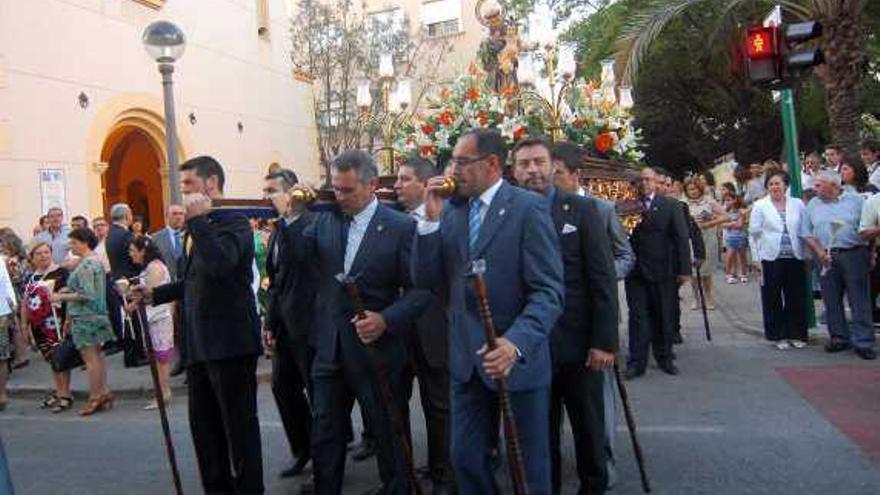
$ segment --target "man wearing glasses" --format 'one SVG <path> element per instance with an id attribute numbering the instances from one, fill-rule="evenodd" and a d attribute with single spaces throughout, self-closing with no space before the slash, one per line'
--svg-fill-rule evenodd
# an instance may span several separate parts
<path id="1" fill-rule="evenodd" d="M 519 436 L 530 494 L 550 494 L 549 461 L 549 404 L 551 373 L 549 335 L 563 309 L 563 273 L 559 242 L 550 217 L 547 202 L 539 196 L 503 182 L 502 170 L 507 158 L 507 146 L 502 136 L 495 130 L 474 129 L 460 137 L 452 153 L 452 172 L 457 184 L 456 196 L 445 205 L 442 197 L 444 178 L 429 179 L 425 203 L 425 219 L 420 221 L 413 251 L 413 281 L 418 288 L 448 287 L 451 402 L 451 457 L 461 493 L 497 493 L 492 473 L 490 453 L 498 434 L 498 400 L 494 380 L 506 377 Z M 487 352 L 476 297 L 468 272 L 473 260 L 485 260 L 489 303 L 498 336 L 496 350 Z"/>

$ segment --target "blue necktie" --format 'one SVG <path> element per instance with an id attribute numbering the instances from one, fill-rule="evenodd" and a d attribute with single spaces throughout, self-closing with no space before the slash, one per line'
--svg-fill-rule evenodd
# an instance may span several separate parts
<path id="1" fill-rule="evenodd" d="M 174 244 L 174 254 L 176 259 L 182 258 L 183 254 L 183 246 L 182 235 L 179 230 L 174 230 L 176 231 L 172 231 L 173 240 Z"/>
<path id="2" fill-rule="evenodd" d="M 480 231 L 482 221 L 481 216 L 481 211 L 483 204 L 482 200 L 480 198 L 476 198 L 471 202 L 469 217 L 469 247 L 472 254 L 474 250 Z"/>

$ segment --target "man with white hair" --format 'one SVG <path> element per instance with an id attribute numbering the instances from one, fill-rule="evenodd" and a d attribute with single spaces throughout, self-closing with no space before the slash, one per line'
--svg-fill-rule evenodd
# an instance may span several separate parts
<path id="1" fill-rule="evenodd" d="M 826 352 L 835 353 L 853 348 L 862 359 L 871 360 L 877 358 L 873 348 L 874 341 L 869 286 L 870 256 L 865 239 L 858 234 L 864 199 L 857 194 L 842 191 L 840 174 L 832 170 L 823 170 L 815 176 L 815 186 L 817 197 L 808 204 L 802 218 L 800 235 L 812 250 L 820 265 L 820 282 L 830 340 L 825 347 Z M 843 302 L 844 293 L 851 309 L 851 323 L 846 321 Z"/>
<path id="2" fill-rule="evenodd" d="M 108 287 L 112 287 L 112 282 L 120 278 L 127 278 L 137 276 L 139 271 L 132 261 L 129 254 L 129 246 L 134 237 L 129 228 L 133 219 L 132 209 L 126 203 L 118 203 L 111 206 L 110 211 L 110 218 L 111 224 L 105 242 L 106 254 L 111 268 L 107 279 Z M 118 348 L 121 344 L 123 336 L 123 319 L 120 311 L 121 300 L 114 290 L 106 290 L 108 311 L 112 327 L 117 338 L 117 342 L 111 345 L 111 350 Z"/>

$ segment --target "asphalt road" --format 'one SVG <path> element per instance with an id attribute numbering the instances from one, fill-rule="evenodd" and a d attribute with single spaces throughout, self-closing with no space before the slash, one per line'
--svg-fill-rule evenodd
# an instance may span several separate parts
<path id="1" fill-rule="evenodd" d="M 628 384 L 655 494 L 797 494 L 874 495 L 880 493 L 880 442 L 880 384 L 880 365 L 860 361 L 851 354 L 827 355 L 818 346 L 780 353 L 754 335 L 745 322 L 754 321 L 754 287 L 727 288 L 723 297 L 724 311 L 712 312 L 713 343 L 705 342 L 699 313 L 686 311 L 685 344 L 677 348 L 682 375 L 670 378 L 652 366 L 645 377 Z M 20 398 L 0 415 L 0 428 L 17 494 L 163 494 L 172 492 L 157 413 L 142 411 L 143 399 L 121 400 L 113 411 L 84 419 L 69 413 L 57 416 L 38 409 L 34 398 Z M 279 480 L 277 474 L 289 463 L 289 454 L 268 386 L 261 384 L 259 400 L 267 494 L 294 494 L 300 480 Z M 854 397 L 842 409 L 824 388 L 808 393 L 785 378 L 785 374 L 804 377 L 807 384 L 821 381 L 823 370 L 842 371 L 842 381 L 854 375 L 849 369 L 866 373 L 876 387 Z M 184 396 L 178 396 L 171 407 L 171 423 L 186 493 L 201 493 L 188 429 Z M 640 484 L 622 417 L 616 440 L 619 482 L 612 493 L 640 494 Z M 376 485 L 378 477 L 374 461 L 347 464 L 345 493 L 359 494 Z M 417 465 L 425 461 L 424 426 L 420 412 L 413 414 Z M 566 493 L 576 493 L 570 435 L 566 436 Z M 506 469 L 497 473 L 506 485 Z M 725 315 L 740 315 L 734 324 Z"/>

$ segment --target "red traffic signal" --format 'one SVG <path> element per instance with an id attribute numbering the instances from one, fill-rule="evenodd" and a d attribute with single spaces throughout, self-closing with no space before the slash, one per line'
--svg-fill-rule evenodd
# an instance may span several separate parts
<path id="1" fill-rule="evenodd" d="M 776 36 L 777 30 L 775 27 L 754 27 L 747 30 L 747 55 L 750 60 L 760 60 L 770 58 L 775 58 L 778 54 L 778 48 Z"/>

